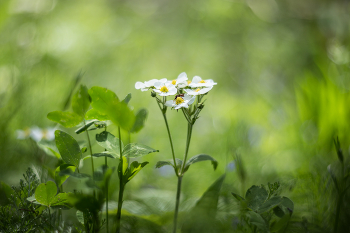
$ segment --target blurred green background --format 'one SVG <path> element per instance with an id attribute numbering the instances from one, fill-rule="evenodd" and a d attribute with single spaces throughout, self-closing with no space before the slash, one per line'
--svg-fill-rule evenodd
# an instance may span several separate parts
<path id="1" fill-rule="evenodd" d="M 327 165 L 337 159 L 333 144 L 333 138 L 338 135 L 346 152 L 349 144 L 350 90 L 350 18 L 348 1 L 304 0 L 194 0 L 190 1 L 130 0 L 73 1 L 63 0 L 0 0 L 0 180 L 10 184 L 16 184 L 28 166 L 54 165 L 54 159 L 46 157 L 31 139 L 17 140 L 16 130 L 23 130 L 36 126 L 43 128 L 56 126 L 46 118 L 47 112 L 63 109 L 79 72 L 84 73 L 81 82 L 90 87 L 98 85 L 113 90 L 121 99 L 130 92 L 132 96 L 131 104 L 137 109 L 144 107 L 150 111 L 145 128 L 131 139 L 160 150 L 141 159 L 151 162 L 126 189 L 125 199 L 137 198 L 140 194 L 169 196 L 169 203 L 173 205 L 175 198 L 176 178 L 170 169 L 155 169 L 156 161 L 171 159 L 171 153 L 163 120 L 155 101 L 148 92 L 141 92 L 134 88 L 135 82 L 161 78 L 174 79 L 182 72 L 186 72 L 190 80 L 195 74 L 205 79 L 212 79 L 218 83 L 208 95 L 205 107 L 194 128 L 190 150 L 190 156 L 202 153 L 209 154 L 218 160 L 219 166 L 215 173 L 209 163 L 194 164 L 186 174 L 183 183 L 183 200 L 197 199 L 221 174 L 227 171 L 224 190 L 241 192 L 254 184 L 281 181 L 288 196 L 295 200 L 296 210 L 307 215 L 311 207 L 301 200 L 311 193 L 312 186 L 307 185 L 309 174 L 326 173 Z M 181 112 L 169 111 L 168 116 L 178 159 L 183 157 L 186 137 L 186 122 Z M 246 169 L 246 180 L 242 183 L 239 179 L 231 162 L 236 154 L 240 154 Z M 84 160 L 84 169 L 88 172 L 90 167 L 89 160 Z M 67 186 L 75 187 L 76 181 L 68 181 Z M 98 145 L 94 144 L 93 151 L 103 150 Z M 117 200 L 117 192 L 113 192 L 112 199 Z M 85 140 L 84 136 L 76 136 L 81 140 Z M 117 186 L 117 174 L 113 186 Z"/>

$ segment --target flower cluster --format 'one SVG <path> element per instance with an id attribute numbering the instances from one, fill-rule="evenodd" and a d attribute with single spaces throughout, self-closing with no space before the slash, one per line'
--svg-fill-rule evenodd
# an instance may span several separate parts
<path id="1" fill-rule="evenodd" d="M 175 95 L 174 100 L 165 101 L 164 105 L 169 107 L 173 107 L 174 109 L 187 108 L 194 102 L 196 96 L 202 95 L 208 93 L 213 87 L 216 83 L 211 79 L 204 80 L 197 76 L 193 77 L 192 81 L 188 80 L 187 75 L 184 71 L 177 78 L 173 80 L 161 79 L 153 79 L 149 81 L 143 82 L 136 82 L 135 88 L 144 91 L 152 90 L 160 96 L 165 97 Z"/>
<path id="2" fill-rule="evenodd" d="M 16 130 L 17 138 L 22 140 L 27 138 L 31 138 L 35 141 L 38 142 L 43 139 L 50 141 L 54 140 L 55 139 L 55 135 L 54 133 L 56 129 L 54 128 L 49 127 L 45 129 L 42 129 L 36 126 L 33 126 L 33 127 L 25 129 L 26 130 Z"/>

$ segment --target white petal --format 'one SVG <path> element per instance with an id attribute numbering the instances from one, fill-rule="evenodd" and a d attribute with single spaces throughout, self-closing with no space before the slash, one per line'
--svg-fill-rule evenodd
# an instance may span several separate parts
<path id="1" fill-rule="evenodd" d="M 135 88 L 138 89 L 144 88 L 145 86 L 145 84 L 141 82 L 136 82 L 135 84 Z"/>
<path id="2" fill-rule="evenodd" d="M 198 93 L 200 94 L 204 94 L 210 91 L 213 87 L 214 86 L 212 86 L 205 88 L 201 89 Z"/>
<path id="3" fill-rule="evenodd" d="M 166 101 L 165 105 L 169 107 L 172 107 L 174 105 L 174 101 L 172 100 L 168 100 L 170 101 Z"/>
<path id="4" fill-rule="evenodd" d="M 184 98 L 182 99 L 186 100 L 190 100 L 191 98 L 191 96 L 186 93 L 184 94 Z"/>
<path id="5" fill-rule="evenodd" d="M 192 97 L 188 103 L 188 105 L 190 105 L 195 101 L 195 97 Z"/>
<path id="6" fill-rule="evenodd" d="M 188 80 L 187 75 L 185 72 L 181 72 L 183 73 L 179 74 L 178 79 L 177 77 L 177 82 L 182 82 Z"/>
<path id="7" fill-rule="evenodd" d="M 167 82 L 167 79 L 165 78 L 161 79 L 158 81 L 164 83 Z"/>
<path id="8" fill-rule="evenodd" d="M 192 83 L 196 84 L 200 82 L 202 80 L 201 77 L 197 76 L 194 76 L 192 80 Z"/>

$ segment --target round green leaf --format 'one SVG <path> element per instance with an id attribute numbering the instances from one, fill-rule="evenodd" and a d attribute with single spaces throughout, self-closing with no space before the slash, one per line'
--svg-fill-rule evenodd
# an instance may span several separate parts
<path id="1" fill-rule="evenodd" d="M 43 205 L 50 207 L 51 204 L 55 197 L 57 192 L 57 188 L 55 183 L 51 181 L 46 182 L 48 183 L 43 183 L 39 185 L 36 189 L 35 193 L 35 197 L 36 201 Z"/>
<path id="2" fill-rule="evenodd" d="M 264 203 L 268 196 L 268 194 L 266 190 L 262 187 L 253 185 L 252 187 L 247 190 L 245 198 L 247 201 L 248 207 L 253 210 L 256 211 L 259 207 L 261 205 Z"/>

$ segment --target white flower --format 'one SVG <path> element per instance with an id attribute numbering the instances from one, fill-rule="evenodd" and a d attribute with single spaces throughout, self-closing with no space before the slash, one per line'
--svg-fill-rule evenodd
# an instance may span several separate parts
<path id="1" fill-rule="evenodd" d="M 177 77 L 178 78 L 171 81 L 166 82 L 168 83 L 181 88 L 185 87 L 189 84 L 187 84 L 188 77 L 187 79 L 187 74 L 184 72 L 183 72 Z"/>
<path id="2" fill-rule="evenodd" d="M 37 142 L 41 140 L 43 137 L 43 130 L 36 126 L 34 126 L 33 128 L 32 126 L 30 133 L 30 137 Z"/>
<path id="3" fill-rule="evenodd" d="M 189 85 L 191 88 L 202 87 L 211 87 L 217 84 L 218 83 L 215 83 L 212 79 L 202 80 L 201 77 L 197 76 L 194 76 L 192 80 L 193 81 L 189 83 Z"/>
<path id="4" fill-rule="evenodd" d="M 183 97 L 179 96 L 174 100 L 172 100 L 166 101 L 165 105 L 169 107 L 174 107 L 176 109 L 180 109 L 182 107 L 187 108 L 194 102 L 195 98 L 196 97 L 192 97 L 186 94 L 185 93 Z"/>
<path id="5" fill-rule="evenodd" d="M 141 89 L 141 91 L 146 91 L 155 86 L 154 84 L 157 82 L 161 82 L 163 83 L 167 81 L 167 79 L 163 78 L 165 79 L 159 79 L 161 80 L 155 79 L 154 79 L 147 81 L 143 82 L 145 83 L 141 82 L 136 82 L 135 84 L 135 88 L 137 89 Z"/>
<path id="6" fill-rule="evenodd" d="M 170 83 L 166 82 L 161 82 L 159 81 L 154 83 L 154 87 L 157 89 L 152 89 L 156 92 L 161 96 L 165 96 L 174 95 L 177 93 L 177 90 L 175 86 Z"/>
<path id="7" fill-rule="evenodd" d="M 201 88 L 203 89 L 198 88 L 194 90 L 190 89 L 184 89 L 185 92 L 190 95 L 194 96 L 204 94 L 210 91 L 213 87 L 214 86 L 209 86 L 211 87 Z"/>
<path id="8" fill-rule="evenodd" d="M 32 128 L 24 130 L 16 130 L 17 135 L 17 139 L 22 139 L 22 140 L 27 138 L 30 137 L 37 142 L 43 139 L 49 140 L 50 141 L 55 139 L 55 128 L 50 128 L 42 129 L 36 126 L 33 126 Z"/>

